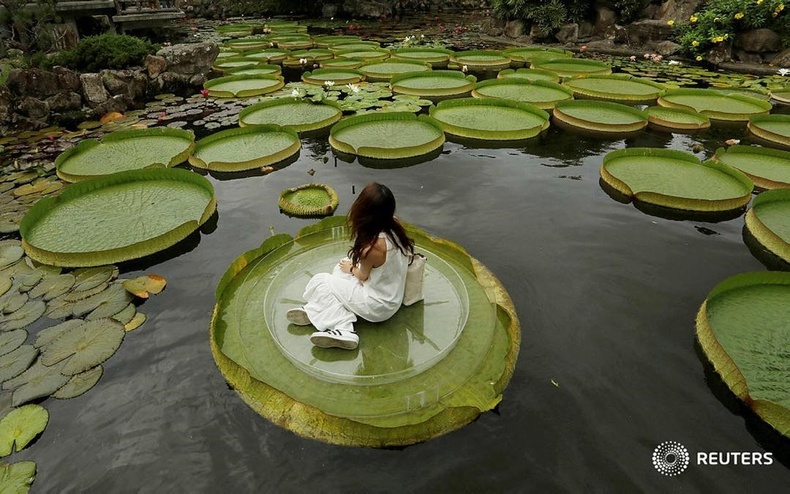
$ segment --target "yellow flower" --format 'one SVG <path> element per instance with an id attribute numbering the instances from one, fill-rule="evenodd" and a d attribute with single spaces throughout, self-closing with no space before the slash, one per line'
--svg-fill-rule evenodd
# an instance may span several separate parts
<path id="1" fill-rule="evenodd" d="M 696 40 L 695 40 L 690 44 L 694 47 L 697 47 L 699 44 L 700 43 Z"/>
<path id="2" fill-rule="evenodd" d="M 696 58 L 696 61 L 702 61 L 703 59 L 704 58 L 700 55 L 699 54 Z"/>
<path id="3" fill-rule="evenodd" d="M 734 17 L 737 20 L 742 19 L 744 17 L 744 13 L 743 12 L 739 12 L 735 14 Z"/>
<path id="4" fill-rule="evenodd" d="M 698 17 L 695 15 L 691 15 L 689 19 L 691 23 L 694 23 L 698 21 Z"/>
<path id="5" fill-rule="evenodd" d="M 777 5 L 776 10 L 777 13 L 782 11 L 784 9 L 784 5 L 780 3 L 780 4 Z"/>
<path id="6" fill-rule="evenodd" d="M 724 41 L 725 38 L 722 36 L 716 36 L 711 39 L 712 42 L 717 43 Z"/>
<path id="7" fill-rule="evenodd" d="M 761 5 L 763 2 L 763 0 L 756 0 L 756 5 Z"/>
<path id="8" fill-rule="evenodd" d="M 675 22 L 674 20 L 670 20 L 668 22 L 667 20 L 667 24 L 670 26 L 673 26 Z"/>

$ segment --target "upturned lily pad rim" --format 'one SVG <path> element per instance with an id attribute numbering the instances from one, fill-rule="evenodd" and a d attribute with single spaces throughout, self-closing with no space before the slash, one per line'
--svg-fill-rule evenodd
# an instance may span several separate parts
<path id="1" fill-rule="evenodd" d="M 281 191 L 278 201 L 278 205 L 281 211 L 291 216 L 302 217 L 315 217 L 331 215 L 337 208 L 339 203 L 339 199 L 335 190 L 331 187 L 325 184 L 315 183 L 304 184 Z M 325 192 L 328 197 L 328 203 L 320 208 L 307 208 L 300 204 L 294 202 L 290 199 L 293 195 L 309 189 L 319 189 Z"/>
<path id="2" fill-rule="evenodd" d="M 601 178 L 610 186 L 619 192 L 635 200 L 672 209 L 701 212 L 721 212 L 737 210 L 744 207 L 750 201 L 753 184 L 749 178 L 741 172 L 721 163 L 710 160 L 700 162 L 696 156 L 683 151 L 659 148 L 627 148 L 609 152 L 605 155 L 600 170 Z M 645 191 L 634 193 L 630 186 L 608 171 L 608 166 L 616 160 L 626 158 L 630 156 L 642 157 L 647 156 L 683 161 L 696 165 L 710 168 L 733 178 L 743 186 L 744 195 L 728 199 L 713 200 L 678 197 L 655 191 Z"/>
<path id="3" fill-rule="evenodd" d="M 776 189 L 763 192 L 756 196 L 753 201 L 752 206 L 747 212 L 745 219 L 745 223 L 746 227 L 752 235 L 758 242 L 775 255 L 790 264 L 790 243 L 781 237 L 770 228 L 760 219 L 759 212 L 760 208 L 772 203 L 781 202 L 790 203 L 790 189 Z"/>
<path id="4" fill-rule="evenodd" d="M 90 150 L 98 146 L 105 146 L 131 139 L 166 136 L 182 139 L 186 145 L 183 151 L 171 156 L 167 162 L 156 162 L 142 165 L 140 169 L 155 167 L 172 167 L 185 161 L 193 151 L 195 144 L 195 136 L 191 130 L 176 129 L 164 127 L 155 127 L 153 128 L 122 130 L 109 133 L 104 135 L 101 140 L 95 139 L 83 139 L 74 146 L 61 153 L 55 160 L 56 173 L 59 178 L 67 182 L 77 182 L 98 177 L 103 175 L 96 174 L 90 175 L 70 173 L 67 170 L 69 160 L 83 153 L 90 153 Z M 163 157 L 167 156 L 163 152 Z"/>
<path id="5" fill-rule="evenodd" d="M 334 52 L 335 57 L 340 58 L 370 60 L 380 60 L 388 58 L 392 55 L 389 50 L 382 48 L 377 49 L 365 50 L 339 50 Z M 375 53 L 375 56 L 367 56 L 372 53 Z M 364 54 L 361 57 L 357 56 L 359 54 Z"/>
<path id="6" fill-rule="evenodd" d="M 474 75 L 467 75 L 462 72 L 453 70 L 432 70 L 430 71 L 409 73 L 393 76 L 390 81 L 391 90 L 396 93 L 414 95 L 429 98 L 439 98 L 460 96 L 471 91 L 475 86 L 477 79 Z M 411 88 L 402 84 L 405 81 L 424 77 L 458 79 L 461 84 L 457 87 L 449 88 L 438 87 L 434 88 Z"/>
<path id="7" fill-rule="evenodd" d="M 497 70 L 508 68 L 511 63 L 511 59 L 500 51 L 490 50 L 467 50 L 465 51 L 455 52 L 450 55 L 450 61 L 459 65 L 465 65 L 470 69 Z M 478 60 L 470 59 L 470 57 L 480 57 L 478 56 L 491 57 L 491 60 Z"/>
<path id="8" fill-rule="evenodd" d="M 441 147 L 445 141 L 444 131 L 441 123 L 429 116 L 403 112 L 384 112 L 380 113 L 371 113 L 348 117 L 335 124 L 330 130 L 329 142 L 332 147 L 341 153 L 382 160 L 392 159 L 394 160 L 426 155 Z M 431 128 L 436 131 L 437 136 L 420 145 L 388 148 L 371 146 L 355 148 L 351 145 L 338 139 L 337 135 L 343 130 L 381 121 L 396 121 L 411 122 Z"/>
<path id="9" fill-rule="evenodd" d="M 280 62 L 288 57 L 290 53 L 290 51 L 277 48 L 269 48 L 267 49 L 247 52 L 243 55 L 246 59 L 258 60 L 261 64 L 265 63 L 264 60 L 270 62 Z M 258 56 L 262 54 L 266 54 L 266 56 Z"/>
<path id="10" fill-rule="evenodd" d="M 607 135 L 627 135 L 642 130 L 647 126 L 648 120 L 646 115 L 636 108 L 619 103 L 587 100 L 567 100 L 556 103 L 552 114 L 555 120 L 572 127 Z M 595 111 L 603 108 L 633 117 L 633 122 L 613 124 L 586 119 L 570 115 L 565 111 L 578 109 Z"/>
<path id="11" fill-rule="evenodd" d="M 521 77 L 520 74 L 537 74 L 549 78 L 545 81 L 556 83 L 560 82 L 560 76 L 554 72 L 546 70 L 534 68 L 519 68 L 517 69 L 507 69 L 500 71 L 497 75 L 497 79 L 519 79 L 521 78 L 534 81 L 545 80 L 541 78 L 533 79 L 526 77 Z"/>
<path id="12" fill-rule="evenodd" d="M 284 126 L 292 129 L 299 133 L 312 132 L 316 132 L 327 128 L 339 121 L 342 117 L 342 111 L 336 102 L 326 100 L 319 103 L 312 103 L 304 99 L 284 98 L 271 98 L 252 105 L 242 110 L 239 114 L 239 125 L 243 127 L 254 124 L 245 123 L 244 119 L 251 114 L 259 110 L 285 105 L 321 105 L 335 109 L 334 114 L 325 119 L 298 125 L 288 125 Z"/>
<path id="13" fill-rule="evenodd" d="M 758 176 L 751 172 L 740 167 L 736 164 L 728 162 L 727 156 L 740 155 L 748 155 L 769 157 L 784 160 L 789 170 L 790 168 L 790 151 L 785 151 L 776 149 L 753 146 L 739 145 L 735 145 L 727 148 L 718 148 L 715 153 L 712 159 L 719 161 L 741 171 L 753 181 L 756 188 L 763 189 L 790 188 L 790 181 L 784 182 L 773 180 L 767 177 Z"/>
<path id="14" fill-rule="evenodd" d="M 217 304 L 213 312 L 210 330 L 210 344 L 215 361 L 224 377 L 246 403 L 258 413 L 273 422 L 303 437 L 341 445 L 372 447 L 386 447 L 403 446 L 425 441 L 457 429 L 469 423 L 482 412 L 474 407 L 448 408 L 420 423 L 391 428 L 378 427 L 341 417 L 326 414 L 316 407 L 295 401 L 285 393 L 256 379 L 243 367 L 224 354 L 218 342 L 217 324 L 220 305 L 224 291 L 235 277 L 254 261 L 270 253 L 279 247 L 318 230 L 339 228 L 345 225 L 346 217 L 330 217 L 314 225 L 303 228 L 294 240 L 284 233 L 268 239 L 259 248 L 247 252 L 238 257 L 221 278 L 216 291 Z M 520 326 L 513 303 L 500 281 L 488 269 L 475 259 L 465 254 L 470 261 L 469 268 L 474 274 L 490 299 L 497 305 L 497 316 L 506 334 L 508 342 L 502 375 L 492 385 L 495 392 L 501 395 L 513 375 L 520 344 Z M 406 224 L 410 236 L 418 232 L 423 242 L 435 242 L 447 248 L 465 252 L 460 246 L 447 240 L 434 238 Z"/>
<path id="15" fill-rule="evenodd" d="M 220 172 L 235 172 L 249 170 L 277 164 L 291 158 L 301 150 L 301 144 L 298 133 L 291 128 L 270 124 L 262 125 L 246 125 L 240 128 L 229 129 L 211 134 L 197 141 L 193 155 L 189 157 L 189 163 L 198 168 Z M 214 145 L 221 141 L 232 142 L 238 138 L 253 134 L 264 134 L 266 133 L 278 133 L 285 134 L 292 139 L 291 145 L 274 153 L 243 161 L 219 161 L 205 162 L 199 155 L 201 150 L 207 146 Z"/>
<path id="16" fill-rule="evenodd" d="M 546 57 L 565 58 L 571 58 L 574 56 L 573 52 L 561 48 L 538 46 L 532 47 L 528 46 L 511 48 L 502 51 L 502 54 L 508 57 L 514 62 L 523 64 L 531 62 L 533 57 L 523 56 L 526 54 L 533 54 L 542 59 L 546 59 Z"/>
<path id="17" fill-rule="evenodd" d="M 371 61 L 363 63 L 359 70 L 368 82 L 388 82 L 395 75 L 429 71 L 431 70 L 431 64 L 426 62 L 416 60 L 404 59 L 400 58 L 396 59 L 391 58 L 379 61 Z M 389 72 L 377 70 L 370 70 L 374 67 L 379 69 L 389 66 L 397 65 L 409 65 L 414 69 L 405 72 L 401 71 Z"/>
<path id="18" fill-rule="evenodd" d="M 524 102 L 545 110 L 552 109 L 560 102 L 573 99 L 573 91 L 570 89 L 560 84 L 548 81 L 540 80 L 530 80 L 513 77 L 505 78 L 490 79 L 479 82 L 472 91 L 471 95 L 476 98 L 497 99 L 509 99 L 500 97 L 488 95 L 480 91 L 482 89 L 500 86 L 523 86 L 524 94 L 531 94 L 530 89 L 537 87 L 555 90 L 567 96 L 560 99 L 537 101 L 528 101 Z"/>
<path id="19" fill-rule="evenodd" d="M 319 35 L 312 38 L 314 43 L 316 47 L 328 47 L 335 44 L 363 41 L 360 36 L 350 35 Z"/>
<path id="20" fill-rule="evenodd" d="M 655 101 L 664 90 L 664 86 L 648 79 L 625 74 L 584 74 L 564 81 L 563 85 L 572 89 L 574 97 L 587 98 L 599 100 L 619 102 L 626 104 L 646 104 Z M 622 91 L 622 86 L 615 91 L 607 91 L 606 86 L 608 81 L 613 81 L 633 83 L 635 85 L 647 86 L 655 90 L 649 94 L 629 93 Z M 597 83 L 597 87 L 592 88 L 588 87 L 578 87 L 585 82 L 592 82 Z"/>
<path id="21" fill-rule="evenodd" d="M 610 65 L 604 62 L 594 60 L 571 58 L 551 58 L 549 59 L 538 59 L 531 63 L 530 67 L 549 71 L 557 73 L 560 77 L 565 78 L 574 77 L 583 74 L 590 75 L 599 74 L 603 75 L 612 73 L 612 69 Z M 566 68 L 556 67 L 560 64 L 574 66 L 576 69 L 564 67 Z"/>
<path id="22" fill-rule="evenodd" d="M 251 70 L 263 70 L 268 71 L 257 74 L 243 74 L 246 75 L 261 75 L 266 74 L 281 75 L 282 71 L 282 67 L 280 65 L 274 64 L 259 63 L 259 64 L 249 67 L 239 67 L 231 69 L 225 70 L 226 73 L 230 75 L 240 75 L 240 73 Z"/>
<path id="23" fill-rule="evenodd" d="M 317 85 L 324 85 L 327 81 L 331 81 L 338 85 L 353 84 L 358 83 L 365 79 L 365 74 L 359 70 L 347 68 L 319 68 L 312 71 L 303 72 L 301 79 L 306 83 Z M 331 78 L 325 77 L 330 74 L 336 74 L 340 76 Z"/>
<path id="24" fill-rule="evenodd" d="M 150 169 L 126 171 L 74 184 L 64 189 L 62 193 L 55 197 L 45 197 L 40 200 L 29 210 L 20 223 L 20 231 L 23 247 L 28 256 L 41 263 L 55 266 L 84 267 L 108 265 L 142 257 L 158 252 L 178 243 L 208 220 L 216 209 L 216 199 L 213 187 L 209 181 L 196 173 L 176 168 L 168 169 Z M 187 183 L 195 187 L 204 189 L 211 197 L 198 221 L 190 221 L 160 236 L 132 243 L 123 247 L 87 253 L 54 252 L 36 247 L 27 242 L 26 238 L 35 224 L 57 206 L 63 204 L 99 189 L 144 181 L 161 181 L 161 180 Z"/>
<path id="25" fill-rule="evenodd" d="M 790 273 L 769 272 L 753 272 L 737 274 L 716 285 L 702 304 L 697 314 L 696 321 L 696 335 L 704 354 L 713 365 L 716 371 L 730 390 L 762 419 L 773 427 L 784 436 L 790 437 L 790 409 L 769 400 L 752 397 L 745 377 L 732 357 L 722 345 L 717 338 L 708 316 L 710 304 L 716 304 L 716 299 L 730 292 L 758 285 L 775 285 L 786 286 L 790 285 Z"/>
<path id="26" fill-rule="evenodd" d="M 204 85 L 210 96 L 222 98 L 241 97 L 240 98 L 264 94 L 275 91 L 283 87 L 285 83 L 283 77 L 278 75 L 259 75 L 255 76 L 243 75 L 234 75 L 217 78 L 207 81 Z M 235 91 L 212 89 L 212 88 L 221 84 L 237 81 L 260 81 L 275 82 L 272 84 L 263 85 L 259 88 L 251 89 L 244 89 Z"/>
<path id="27" fill-rule="evenodd" d="M 747 125 L 748 131 L 755 136 L 763 140 L 767 145 L 776 146 L 782 149 L 790 149 L 790 135 L 777 133 L 768 129 L 764 128 L 764 124 L 773 123 L 786 123 L 790 128 L 790 115 L 784 114 L 768 114 L 751 117 Z"/>
<path id="28" fill-rule="evenodd" d="M 450 60 L 450 56 L 454 51 L 440 48 L 426 48 L 403 48 L 392 50 L 391 55 L 392 58 L 411 60 L 419 60 L 430 64 L 433 66 L 447 66 Z M 409 56 L 409 54 L 426 54 L 420 57 Z"/>
<path id="29" fill-rule="evenodd" d="M 213 70 L 224 74 L 228 73 L 228 70 L 242 68 L 249 68 L 257 66 L 259 64 L 263 63 L 261 59 L 248 58 L 244 55 L 239 57 L 224 57 L 216 60 L 214 65 L 212 67 Z M 243 64 L 245 65 L 238 65 Z"/>
<path id="30" fill-rule="evenodd" d="M 757 115 L 767 115 L 773 106 L 767 101 L 737 94 L 722 94 L 714 90 L 698 88 L 679 88 L 677 89 L 668 89 L 659 97 L 657 101 L 660 106 L 689 109 L 708 116 L 712 122 L 746 122 Z M 755 112 L 745 113 L 736 113 L 730 112 L 725 108 L 707 108 L 703 106 L 694 107 L 688 104 L 683 104 L 672 101 L 674 96 L 696 96 L 702 98 L 706 97 L 731 98 L 740 102 L 750 104 L 755 108 Z"/>
<path id="31" fill-rule="evenodd" d="M 440 122 L 446 133 L 464 138 L 486 141 L 516 141 L 528 139 L 538 135 L 549 127 L 549 114 L 533 105 L 503 99 L 489 98 L 484 99 L 472 98 L 463 98 L 442 101 L 436 106 L 430 107 L 429 114 Z M 445 109 L 469 108 L 473 112 L 477 107 L 482 111 L 489 109 L 495 111 L 499 108 L 515 109 L 535 116 L 543 120 L 543 124 L 535 127 L 508 131 L 493 129 L 484 130 L 467 128 L 449 123 L 436 116 Z"/>
<path id="32" fill-rule="evenodd" d="M 707 116 L 687 108 L 673 108 L 661 106 L 652 106 L 642 110 L 647 114 L 649 125 L 662 129 L 666 129 L 672 131 L 681 131 L 691 132 L 706 129 L 711 126 L 710 118 Z M 670 112 L 680 114 L 687 119 L 692 119 L 699 123 L 692 123 L 685 121 L 677 120 L 673 120 L 666 114 Z"/>

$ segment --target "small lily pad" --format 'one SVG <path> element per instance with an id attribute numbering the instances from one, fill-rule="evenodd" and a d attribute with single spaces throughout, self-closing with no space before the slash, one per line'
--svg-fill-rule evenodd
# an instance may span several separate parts
<path id="1" fill-rule="evenodd" d="M 28 492 L 31 484 L 35 478 L 36 470 L 36 463 L 32 461 L 22 461 L 10 464 L 0 461 L 0 488 L 4 493 L 15 494 L 20 494 Z"/>
<path id="2" fill-rule="evenodd" d="M 76 269 L 72 274 L 75 276 L 75 282 L 74 291 L 79 291 L 88 290 L 111 280 L 115 278 L 118 274 L 118 268 L 114 266 L 101 266 L 97 267 Z"/>
<path id="3" fill-rule="evenodd" d="M 2 245 L 0 248 L 0 267 L 4 267 L 12 264 L 22 258 L 24 254 L 24 249 L 19 245 Z"/>
<path id="4" fill-rule="evenodd" d="M 30 345 L 21 345 L 14 350 L 0 357 L 0 383 L 16 377 L 29 368 L 39 353 L 37 349 Z"/>
<path id="5" fill-rule="evenodd" d="M 278 204 L 281 211 L 289 215 L 300 217 L 327 216 L 332 214 L 338 206 L 338 197 L 335 191 L 327 185 L 321 184 L 303 184 L 303 185 L 285 190 L 280 193 Z"/>
<path id="6" fill-rule="evenodd" d="M 112 356 L 122 343 L 125 332 L 122 324 L 110 318 L 100 318 L 92 321 L 88 321 L 63 333 L 46 347 L 40 361 L 45 365 L 53 365 L 63 362 L 61 373 L 68 376 L 83 372 L 102 363 Z"/>
<path id="7" fill-rule="evenodd" d="M 46 311 L 46 303 L 39 300 L 28 300 L 23 306 L 16 311 L 0 318 L 0 331 L 5 331 L 19 329 L 31 324 L 40 318 Z"/>
<path id="8" fill-rule="evenodd" d="M 71 319 L 61 323 L 41 330 L 37 333 L 35 341 L 33 342 L 33 346 L 40 349 L 46 346 L 60 336 L 64 332 L 84 323 L 84 320 L 80 319 Z"/>
<path id="9" fill-rule="evenodd" d="M 19 348 L 25 341 L 28 335 L 27 331 L 23 329 L 19 329 L 10 331 L 0 334 L 0 356 L 5 355 Z"/>
<path id="10" fill-rule="evenodd" d="M 48 411 L 42 406 L 35 404 L 29 404 L 12 410 L 0 420 L 0 456 L 6 456 L 15 451 L 20 451 L 26 447 L 29 443 L 45 429 L 48 423 L 49 415 Z"/>
<path id="11" fill-rule="evenodd" d="M 26 304 L 29 298 L 28 293 L 21 293 L 17 290 L 11 289 L 0 298 L 0 312 L 7 314 L 13 313 L 18 310 Z"/>
<path id="12" fill-rule="evenodd" d="M 112 320 L 113 319 L 125 325 L 131 321 L 134 317 L 136 313 L 136 307 L 134 303 L 129 303 L 124 309 L 117 313 L 112 316 Z"/>
<path id="13" fill-rule="evenodd" d="M 121 284 L 111 284 L 105 291 L 76 303 L 73 310 L 73 314 L 78 317 L 87 314 L 86 319 L 90 320 L 110 317 L 124 309 L 132 299 L 131 295 L 125 290 Z"/>
<path id="14" fill-rule="evenodd" d="M 47 275 L 29 292 L 29 296 L 33 298 L 43 297 L 46 302 L 56 297 L 66 293 L 72 288 L 75 282 L 75 277 L 71 274 Z"/>
<path id="15" fill-rule="evenodd" d="M 129 332 L 134 330 L 141 326 L 147 319 L 146 315 L 141 312 L 137 312 L 132 319 L 124 325 L 125 332 Z"/>
<path id="16" fill-rule="evenodd" d="M 20 375 L 3 383 L 3 389 L 13 389 L 12 402 L 14 406 L 19 406 L 32 400 L 49 396 L 65 384 L 69 378 L 61 373 L 62 365 L 45 366 L 39 358 L 33 365 Z"/>
<path id="17" fill-rule="evenodd" d="M 166 279 L 160 275 L 152 274 L 136 277 L 138 278 L 124 280 L 122 284 L 127 291 L 138 298 L 148 298 L 150 294 L 158 294 L 164 289 L 167 283 Z"/>
<path id="18" fill-rule="evenodd" d="M 56 392 L 51 396 L 58 399 L 68 399 L 78 397 L 86 392 L 96 385 L 103 375 L 103 366 L 99 365 L 84 372 L 72 376 L 67 383 Z"/>

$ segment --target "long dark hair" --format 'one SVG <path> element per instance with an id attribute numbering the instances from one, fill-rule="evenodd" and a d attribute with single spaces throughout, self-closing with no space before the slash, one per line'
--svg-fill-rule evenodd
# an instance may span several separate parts
<path id="1" fill-rule="evenodd" d="M 351 238 L 354 243 L 348 252 L 348 256 L 354 264 L 358 263 L 364 250 L 368 248 L 372 248 L 381 232 L 390 233 L 394 238 L 397 247 L 404 255 L 413 254 L 414 242 L 407 234 L 403 227 L 394 216 L 396 205 L 395 199 L 389 188 L 381 184 L 373 182 L 366 185 L 352 205 L 347 216 L 347 222 L 351 232 Z"/>

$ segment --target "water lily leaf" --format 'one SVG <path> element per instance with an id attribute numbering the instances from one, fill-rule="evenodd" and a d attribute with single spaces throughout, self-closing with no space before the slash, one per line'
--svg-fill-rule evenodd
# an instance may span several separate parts
<path id="1" fill-rule="evenodd" d="M 125 332 L 122 324 L 110 318 L 103 318 L 86 322 L 67 330 L 44 348 L 40 361 L 45 365 L 54 365 L 62 362 L 61 374 L 69 376 L 83 372 L 102 363 L 112 356 L 122 343 Z"/>
<path id="2" fill-rule="evenodd" d="M 760 244 L 764 246 L 767 250 L 786 262 L 790 263 L 790 216 L 790 189 L 778 189 L 764 191 L 755 198 L 746 216 L 745 221 L 748 230 Z"/>
<path id="3" fill-rule="evenodd" d="M 148 298 L 150 294 L 158 294 L 164 289 L 167 283 L 166 279 L 160 275 L 152 274 L 136 277 L 138 278 L 124 280 L 122 284 L 127 291 L 139 298 Z"/>
<path id="4" fill-rule="evenodd" d="M 586 100 L 569 100 L 557 103 L 552 113 L 555 120 L 558 125 L 602 136 L 616 137 L 621 138 L 640 131 L 646 127 L 648 122 L 647 115 L 633 107 L 618 103 Z"/>
<path id="5" fill-rule="evenodd" d="M 18 329 L 16 330 L 10 331 L 0 334 L 0 356 L 4 355 L 13 351 L 20 347 L 25 341 L 28 335 L 27 331 L 23 329 Z"/>
<path id="6" fill-rule="evenodd" d="M 0 275 L 0 296 L 2 296 L 6 294 L 13 285 L 13 284 L 12 280 L 8 277 L 4 275 Z"/>
<path id="7" fill-rule="evenodd" d="M 94 387 L 102 377 L 104 371 L 103 366 L 100 365 L 81 373 L 73 375 L 66 384 L 51 396 L 58 399 L 69 399 L 77 397 Z"/>
<path id="8" fill-rule="evenodd" d="M 81 290 L 76 290 L 69 292 L 65 294 L 61 297 L 56 297 L 59 299 L 61 298 L 67 302 L 75 303 L 100 293 L 105 290 L 111 285 L 107 282 L 102 283 L 89 289 Z"/>
<path id="9" fill-rule="evenodd" d="M 476 79 L 473 75 L 467 76 L 460 71 L 448 70 L 433 70 L 433 71 L 410 73 L 393 76 L 391 80 L 392 92 L 400 94 L 409 94 L 428 99 L 437 98 L 459 97 L 470 93 L 475 86 Z"/>
<path id="10" fill-rule="evenodd" d="M 683 88 L 681 89 L 668 90 L 657 100 L 659 105 L 673 108 L 677 107 L 691 109 L 709 117 L 711 121 L 734 122 L 747 123 L 751 117 L 768 114 L 773 106 L 764 100 L 738 94 L 729 95 L 717 90 L 693 88 Z"/>
<path id="11" fill-rule="evenodd" d="M 5 331 L 19 329 L 31 324 L 40 318 L 46 311 L 46 303 L 39 300 L 28 300 L 25 304 L 13 313 L 0 317 L 0 331 Z"/>
<path id="12" fill-rule="evenodd" d="M 49 418 L 49 412 L 43 407 L 36 404 L 30 404 L 13 409 L 0 420 L 0 456 L 6 456 L 15 451 L 20 451 L 25 448 L 28 444 L 46 428 Z"/>
<path id="13" fill-rule="evenodd" d="M 757 116 L 750 119 L 747 128 L 752 136 L 758 138 L 760 142 L 771 147 L 776 147 L 785 150 L 790 150 L 790 116 L 783 114 L 771 114 L 767 115 Z"/>
<path id="14" fill-rule="evenodd" d="M 4 267 L 12 264 L 21 259 L 24 254 L 24 249 L 19 245 L 0 245 L 0 267 Z"/>
<path id="15" fill-rule="evenodd" d="M 10 464 L 5 462 L 0 462 L 0 492 L 11 494 L 22 494 L 27 493 L 35 478 L 36 470 L 36 463 L 32 461 L 22 461 Z"/>
<path id="16" fill-rule="evenodd" d="M 137 312 L 131 320 L 124 325 L 125 332 L 129 332 L 134 330 L 141 326 L 147 319 L 146 315 L 141 312 Z"/>
<path id="17" fill-rule="evenodd" d="M 62 365 L 60 364 L 49 366 L 43 365 L 40 358 L 33 365 L 21 374 L 3 383 L 3 389 L 13 389 L 12 402 L 14 406 L 19 406 L 30 401 L 48 396 L 55 392 L 67 382 L 69 378 L 61 373 Z"/>
<path id="18" fill-rule="evenodd" d="M 73 308 L 73 314 L 78 317 L 88 314 L 85 318 L 89 320 L 110 317 L 124 309 L 132 301 L 132 296 L 124 288 L 122 284 L 116 283 L 110 285 L 107 289 L 95 295 L 76 302 Z"/>
<path id="19" fill-rule="evenodd" d="M 315 104 L 301 99 L 285 98 L 278 98 L 260 102 L 246 108 L 239 113 L 239 126 L 272 124 L 291 128 L 297 132 L 317 131 L 328 127 L 340 120 L 342 113 L 336 105 L 327 103 Z"/>
<path id="20" fill-rule="evenodd" d="M 41 330 L 36 334 L 36 338 L 33 344 L 34 347 L 41 349 L 46 346 L 60 336 L 62 332 L 69 330 L 84 323 L 84 320 L 80 319 L 71 319 L 61 323 Z"/>
<path id="21" fill-rule="evenodd" d="M 419 117 L 411 113 L 399 112 L 392 112 L 349 117 L 335 124 L 330 131 L 329 143 L 332 147 L 342 153 L 377 159 L 399 159 L 426 155 L 442 147 L 445 139 L 441 124 L 433 118 L 423 115 Z"/>
<path id="22" fill-rule="evenodd" d="M 753 180 L 755 186 L 763 189 L 790 188 L 790 151 L 751 146 L 735 145 L 728 148 L 719 148 L 713 158 L 740 170 Z"/>
<path id="23" fill-rule="evenodd" d="M 4 382 L 19 375 L 29 368 L 39 353 L 38 350 L 31 345 L 22 345 L 14 350 L 0 357 L 0 382 Z"/>
<path id="24" fill-rule="evenodd" d="M 490 141 L 510 141 L 528 139 L 536 136 L 549 127 L 549 115 L 544 111 L 527 104 L 513 101 L 498 99 L 488 99 L 465 98 L 441 101 L 437 106 L 430 108 L 430 115 L 440 122 L 446 133 L 461 137 Z"/>
<path id="25" fill-rule="evenodd" d="M 112 316 L 112 320 L 113 319 L 125 325 L 130 322 L 133 318 L 136 312 L 136 307 L 134 303 L 129 303 L 124 309 L 117 313 Z"/>
<path id="26" fill-rule="evenodd" d="M 613 73 L 610 65 L 599 61 L 586 59 L 568 58 L 541 58 L 531 62 L 531 68 L 545 70 L 553 72 L 564 78 L 568 78 L 583 75 L 605 75 Z"/>
<path id="27" fill-rule="evenodd" d="M 321 184 L 306 184 L 296 187 L 284 190 L 280 194 L 278 204 L 281 211 L 289 215 L 300 217 L 325 216 L 332 214 L 338 206 L 338 197 L 335 191 L 327 185 Z"/>
<path id="28" fill-rule="evenodd" d="M 46 301 L 50 300 L 66 293 L 72 288 L 75 282 L 75 277 L 71 274 L 59 274 L 46 276 L 29 292 L 29 296 L 35 298 L 42 297 Z"/>
<path id="29" fill-rule="evenodd" d="M 73 315 L 73 309 L 75 302 L 73 302 L 66 300 L 67 293 L 48 301 L 46 314 L 49 319 L 62 319 Z"/>
<path id="30" fill-rule="evenodd" d="M 44 277 L 45 273 L 43 270 L 38 269 L 34 269 L 30 271 L 15 277 L 15 281 L 17 284 L 20 292 L 27 292 L 31 290 Z"/>
<path id="31" fill-rule="evenodd" d="M 283 87 L 284 83 L 283 77 L 278 75 L 260 75 L 256 76 L 242 75 L 232 75 L 218 78 L 207 81 L 204 86 L 210 96 L 219 98 L 246 97 L 260 95 L 275 91 Z"/>
<path id="32" fill-rule="evenodd" d="M 295 130 L 274 125 L 255 125 L 221 131 L 201 139 L 197 144 L 194 153 L 189 159 L 190 164 L 196 167 L 221 172 L 234 172 L 250 170 L 280 163 L 298 154 L 301 148 L 299 137 Z"/>

